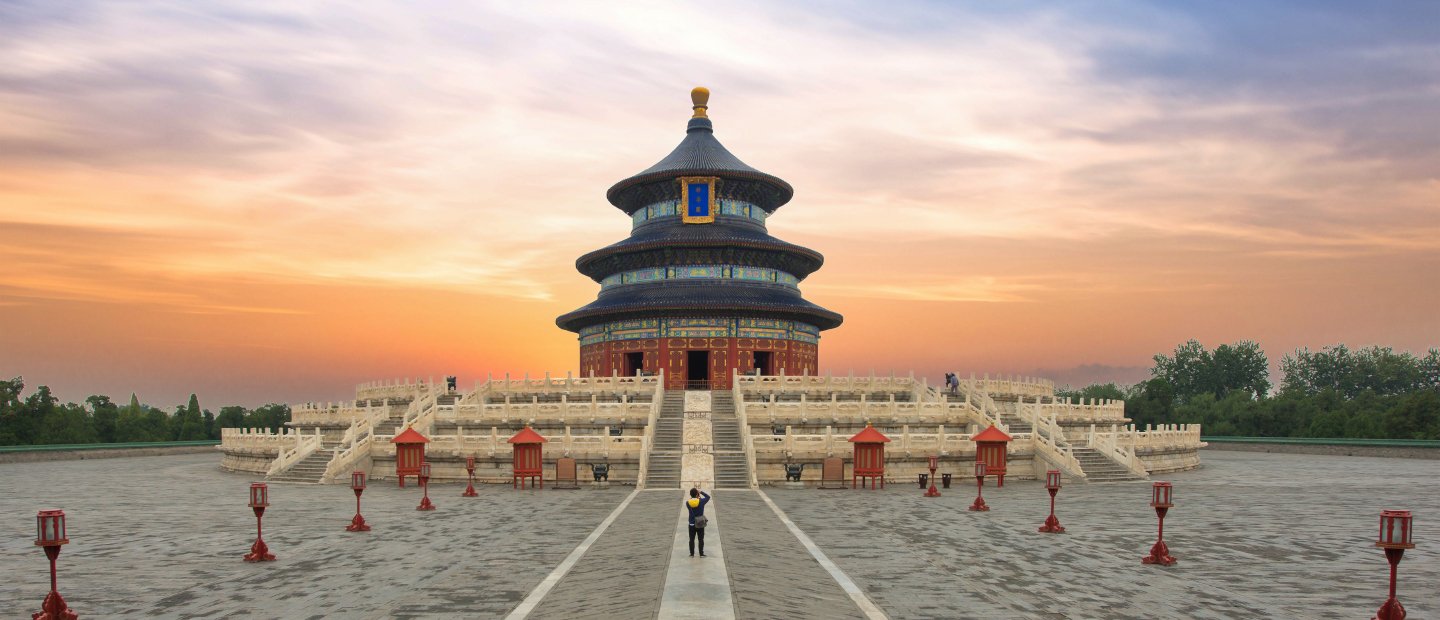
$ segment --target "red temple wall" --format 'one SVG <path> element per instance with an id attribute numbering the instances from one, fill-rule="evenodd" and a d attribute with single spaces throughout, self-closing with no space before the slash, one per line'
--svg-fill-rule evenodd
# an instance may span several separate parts
<path id="1" fill-rule="evenodd" d="M 688 351 L 708 351 L 710 363 L 709 376 L 711 389 L 729 389 L 732 370 L 745 374 L 754 372 L 754 351 L 771 352 L 772 374 L 816 375 L 818 366 L 818 345 L 801 341 L 757 338 L 694 338 L 666 337 L 602 342 L 581 346 L 580 367 L 582 376 L 625 375 L 625 354 L 638 352 L 643 354 L 643 370 L 648 373 L 666 372 L 666 389 L 684 389 L 688 373 Z"/>

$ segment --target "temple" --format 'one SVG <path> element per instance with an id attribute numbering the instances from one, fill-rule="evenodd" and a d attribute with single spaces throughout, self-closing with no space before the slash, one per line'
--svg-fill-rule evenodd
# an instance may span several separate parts
<path id="1" fill-rule="evenodd" d="M 429 464 L 433 478 L 509 484 L 535 477 L 574 489 L 587 469 L 596 489 L 614 483 L 654 489 L 704 488 L 747 489 L 784 484 L 810 487 L 914 479 L 935 461 L 942 475 L 970 472 L 982 461 L 995 479 L 1045 479 L 1051 472 L 1089 482 L 1136 480 L 1199 466 L 1200 425 L 1134 426 L 1120 401 L 1066 398 L 1045 378 L 972 376 L 941 388 L 911 374 L 839 375 L 818 369 L 819 333 L 842 324 L 842 316 L 803 299 L 797 285 L 823 264 L 820 253 L 769 236 L 765 221 L 794 194 L 789 183 L 744 164 L 717 142 L 707 111 L 708 90 L 693 90 L 694 113 L 680 146 L 657 164 L 610 187 L 608 200 L 633 218 L 630 237 L 580 257 L 576 267 L 602 287 L 596 301 L 558 318 L 557 325 L 580 336 L 580 373 L 487 377 L 465 391 L 454 381 L 402 380 L 361 383 L 350 402 L 298 404 L 284 430 L 224 428 L 222 467 L 285 482 L 344 483 L 356 472 L 399 482 Z"/>
<path id="2" fill-rule="evenodd" d="M 596 301 L 557 318 L 556 325 L 579 335 L 581 376 L 629 376 L 665 373 L 667 388 L 729 388 L 732 374 L 803 375 L 817 373 L 820 332 L 841 325 L 842 316 L 803 299 L 798 284 L 823 265 L 820 253 L 768 235 L 766 220 L 791 199 L 794 189 L 784 180 L 750 167 L 728 151 L 714 136 L 712 121 L 707 117 L 709 91 L 698 87 L 692 91 L 693 111 L 683 140 L 668 156 L 649 168 L 615 184 L 607 192 L 608 201 L 632 218 L 630 237 L 579 257 L 576 268 L 602 286 Z"/>

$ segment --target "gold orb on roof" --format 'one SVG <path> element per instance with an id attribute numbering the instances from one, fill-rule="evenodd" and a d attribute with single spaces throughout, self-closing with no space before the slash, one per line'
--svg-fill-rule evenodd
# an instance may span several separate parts
<path id="1" fill-rule="evenodd" d="M 693 118 L 707 118 L 706 110 L 708 109 L 708 100 L 711 92 L 705 87 L 697 87 L 691 90 L 691 96 L 694 112 Z"/>

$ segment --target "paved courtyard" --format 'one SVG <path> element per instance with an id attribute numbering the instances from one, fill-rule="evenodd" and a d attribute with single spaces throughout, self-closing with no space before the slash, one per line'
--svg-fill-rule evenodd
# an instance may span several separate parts
<path id="1" fill-rule="evenodd" d="M 254 536 L 254 518 L 245 506 L 249 477 L 218 471 L 216 454 L 0 465 L 0 607 L 13 617 L 37 608 L 48 587 L 43 553 L 32 545 L 36 509 L 65 508 L 72 542 L 60 556 L 60 590 L 81 617 L 419 618 L 424 617 L 634 618 L 671 617 L 811 618 L 902 618 L 1369 618 L 1385 597 L 1386 564 L 1372 543 L 1380 507 L 1415 510 L 1419 545 L 1401 564 L 1400 596 L 1413 618 L 1440 617 L 1440 563 L 1429 525 L 1440 518 L 1440 483 L 1434 461 L 1206 451 L 1203 469 L 1173 475 L 1176 505 L 1166 522 L 1166 539 L 1180 564 L 1166 568 L 1139 565 L 1155 534 L 1148 483 L 1074 484 L 1061 491 L 1057 512 L 1068 534 L 1038 534 L 1049 500 L 1039 483 L 1010 481 L 1004 489 L 986 486 L 989 513 L 967 513 L 975 488 L 961 479 L 940 498 L 924 499 L 913 482 L 875 491 L 782 490 L 717 492 L 713 504 L 714 523 L 704 559 L 687 557 L 677 491 L 587 490 L 512 491 L 509 487 L 482 486 L 479 498 L 459 498 L 463 485 L 433 485 L 437 512 L 418 513 L 419 489 L 377 482 L 363 497 L 372 533 L 343 531 L 354 510 L 353 494 L 344 486 L 273 485 L 264 536 L 280 560 L 260 565 L 240 562 Z"/>

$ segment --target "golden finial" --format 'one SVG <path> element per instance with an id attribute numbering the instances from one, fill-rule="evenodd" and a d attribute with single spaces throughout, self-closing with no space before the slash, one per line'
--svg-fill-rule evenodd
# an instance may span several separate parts
<path id="1" fill-rule="evenodd" d="M 691 91 L 691 96 L 694 112 L 692 118 L 707 118 L 708 101 L 710 92 L 706 87 L 696 87 Z"/>

